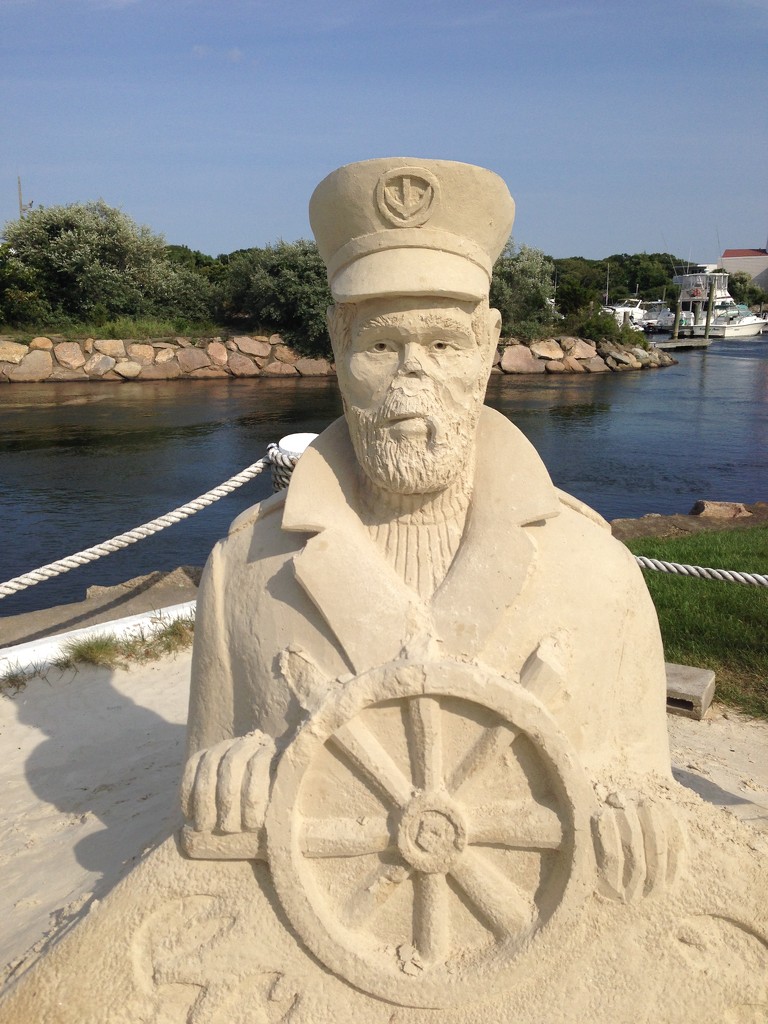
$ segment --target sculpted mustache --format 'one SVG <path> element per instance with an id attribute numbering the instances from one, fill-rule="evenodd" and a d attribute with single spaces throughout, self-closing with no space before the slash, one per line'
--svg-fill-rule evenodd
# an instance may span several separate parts
<path id="1" fill-rule="evenodd" d="M 432 389 L 424 389 L 414 393 L 408 393 L 399 388 L 389 392 L 373 416 L 374 425 L 379 425 L 389 419 L 400 416 L 409 415 L 422 416 L 426 419 L 439 415 L 443 410 L 442 403 Z"/>

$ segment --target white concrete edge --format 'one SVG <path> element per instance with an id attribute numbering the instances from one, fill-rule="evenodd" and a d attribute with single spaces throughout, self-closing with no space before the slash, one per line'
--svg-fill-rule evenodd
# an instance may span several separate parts
<path id="1" fill-rule="evenodd" d="M 149 633 L 156 631 L 174 620 L 195 615 L 196 600 L 183 603 L 110 621 L 52 636 L 0 649 L 0 676 L 12 671 L 43 671 L 51 666 L 69 642 L 105 635 L 127 638 L 137 635 L 142 631 Z"/>

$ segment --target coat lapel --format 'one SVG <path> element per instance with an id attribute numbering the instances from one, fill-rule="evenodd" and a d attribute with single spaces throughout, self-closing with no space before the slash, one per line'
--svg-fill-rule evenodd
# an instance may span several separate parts
<path id="1" fill-rule="evenodd" d="M 303 549 L 293 560 L 297 579 L 335 634 L 357 673 L 397 658 L 410 638 L 428 629 L 428 612 L 417 594 L 410 589 L 379 554 L 354 509 L 357 486 L 355 457 L 344 419 L 334 422 L 304 454 L 294 470 L 283 516 L 283 529 L 318 534 L 308 540 Z"/>
<path id="2" fill-rule="evenodd" d="M 436 593 L 433 603 L 434 621 L 446 654 L 459 659 L 474 658 L 479 654 L 504 613 L 522 590 L 535 564 L 536 547 L 523 526 L 551 518 L 559 513 L 559 503 L 555 489 L 539 456 L 524 436 L 502 415 L 485 408 L 478 429 L 477 460 L 472 502 L 462 543 L 445 580 Z"/>
<path id="3" fill-rule="evenodd" d="M 399 577 L 377 550 L 355 511 L 357 486 L 355 457 L 344 419 L 337 420 L 306 451 L 293 473 L 283 516 L 283 529 L 314 534 L 294 559 L 295 576 L 333 631 L 357 673 L 364 671 L 436 641 L 442 655 L 468 660 L 478 655 L 503 614 L 523 588 L 535 561 L 535 546 L 522 527 L 558 514 L 557 494 L 536 452 L 519 431 L 502 416 L 484 408 L 478 431 L 478 451 L 472 504 L 460 550 L 429 608 Z"/>

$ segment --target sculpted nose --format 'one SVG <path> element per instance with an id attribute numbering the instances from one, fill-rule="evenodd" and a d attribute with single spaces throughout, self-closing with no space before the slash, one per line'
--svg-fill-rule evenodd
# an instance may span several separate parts
<path id="1" fill-rule="evenodd" d="M 412 345 L 407 345 L 403 353 L 403 360 L 400 373 L 404 376 L 420 378 L 424 375 L 424 370 L 417 347 Z"/>

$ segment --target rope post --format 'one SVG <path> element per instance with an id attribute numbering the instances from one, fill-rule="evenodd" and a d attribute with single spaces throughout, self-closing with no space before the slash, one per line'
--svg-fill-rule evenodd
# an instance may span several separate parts
<path id="1" fill-rule="evenodd" d="M 287 488 L 294 468 L 299 459 L 305 450 L 318 435 L 314 433 L 298 433 L 284 436 L 277 444 L 273 443 L 268 445 L 268 458 L 271 464 L 273 487 L 274 492 Z"/>

